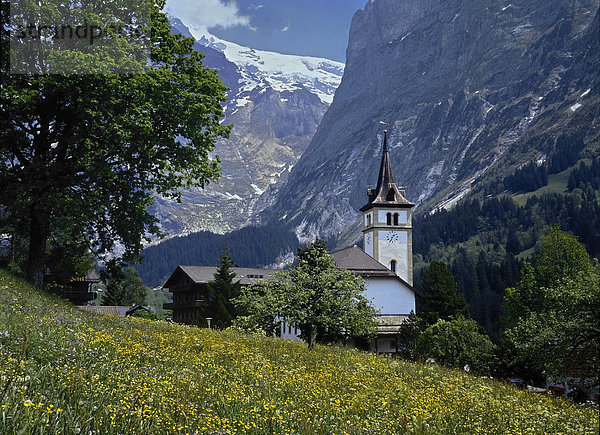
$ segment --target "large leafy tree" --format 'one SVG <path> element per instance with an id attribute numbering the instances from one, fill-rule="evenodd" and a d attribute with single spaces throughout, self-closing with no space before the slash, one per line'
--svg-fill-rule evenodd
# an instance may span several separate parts
<path id="1" fill-rule="evenodd" d="M 236 274 L 233 270 L 233 262 L 229 256 L 225 248 L 220 258 L 220 263 L 214 275 L 214 280 L 208 283 L 209 299 L 207 312 L 210 316 L 215 327 L 220 328 L 225 328 L 231 326 L 232 321 L 237 317 L 237 311 L 233 301 L 239 294 L 241 290 L 241 285 L 238 280 L 235 280 Z"/>
<path id="2" fill-rule="evenodd" d="M 27 243 L 26 278 L 34 284 L 42 284 L 47 249 L 74 243 L 86 245 L 97 256 L 112 251 L 118 243 L 125 260 L 135 259 L 141 251 L 143 238 L 159 233 L 156 219 L 147 211 L 154 194 L 178 198 L 180 187 L 203 186 L 219 177 L 218 158 L 209 156 L 218 137 L 227 136 L 230 127 L 221 124 L 226 89 L 215 72 L 202 65 L 202 55 L 193 51 L 193 39 L 171 34 L 167 17 L 160 12 L 165 0 L 152 0 L 149 5 L 151 13 L 149 51 L 143 60 L 126 64 L 127 74 L 110 73 L 106 66 L 127 62 L 130 52 L 139 52 L 139 47 L 115 38 L 108 38 L 113 44 L 102 49 L 93 46 L 88 52 L 74 53 L 63 51 L 53 52 L 53 56 L 36 58 L 37 64 L 62 65 L 62 74 L 12 74 L 8 62 L 9 45 L 4 34 L 2 41 L 0 132 L 0 208 L 15 224 L 15 231 L 25 227 L 23 237 Z M 94 8 L 94 1 L 68 2 L 68 11 Z M 7 10 L 3 1 L 2 22 L 7 23 Z M 81 63 L 87 66 L 86 74 L 78 74 Z M 36 13 L 42 14 L 55 9 L 37 10 L 33 4 Z M 113 55 L 109 60 L 102 57 L 107 53 Z"/>
<path id="3" fill-rule="evenodd" d="M 424 273 L 421 286 L 421 291 L 422 295 L 417 299 L 418 304 L 417 311 L 418 316 L 423 320 L 426 326 L 432 325 L 441 319 L 448 320 L 457 316 L 469 317 L 468 307 L 464 297 L 458 290 L 456 282 L 452 274 L 448 269 L 445 263 L 438 261 L 432 261 Z"/>
<path id="4" fill-rule="evenodd" d="M 460 317 L 449 320 L 439 320 L 427 328 L 417 339 L 417 353 L 423 358 L 432 358 L 436 361 L 448 367 L 461 368 L 468 366 L 477 374 L 489 374 L 492 366 L 494 346 L 474 320 Z"/>
<path id="5" fill-rule="evenodd" d="M 309 246 L 298 251 L 299 262 L 288 271 L 277 272 L 269 279 L 243 289 L 240 296 L 236 301 L 236 305 L 245 311 L 245 315 L 238 318 L 235 324 L 248 328 L 260 328 L 271 334 L 280 321 L 284 320 L 297 326 L 311 350 L 317 342 L 330 342 L 351 337 L 371 337 L 376 333 L 375 310 L 371 303 L 364 297 L 365 284 L 362 278 L 349 271 L 336 266 L 323 241 L 318 240 Z"/>
<path id="6" fill-rule="evenodd" d="M 592 263 L 585 250 L 576 237 L 562 231 L 556 226 L 549 229 L 542 241 L 542 247 L 533 265 L 528 264 L 523 268 L 520 281 L 512 288 L 507 288 L 504 300 L 504 308 L 507 312 L 508 328 L 505 333 L 507 339 L 516 349 L 516 367 L 521 363 L 536 367 L 547 375 L 555 376 L 596 377 L 600 369 L 600 321 L 598 315 L 600 311 L 600 268 L 597 262 Z"/>

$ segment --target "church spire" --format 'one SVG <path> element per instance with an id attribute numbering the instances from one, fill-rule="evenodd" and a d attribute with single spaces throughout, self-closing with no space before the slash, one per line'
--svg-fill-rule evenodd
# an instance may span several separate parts
<path id="1" fill-rule="evenodd" d="M 395 181 L 393 175 L 387 140 L 387 130 L 384 130 L 384 139 L 382 157 L 379 174 L 376 190 L 377 192 L 381 191 L 382 186 L 386 186 L 395 185 Z"/>
<path id="2" fill-rule="evenodd" d="M 405 207 L 410 208 L 415 205 L 411 203 L 404 197 L 404 192 L 399 190 L 395 182 L 393 174 L 387 139 L 387 130 L 384 130 L 384 136 L 382 156 L 376 190 L 368 189 L 368 193 L 369 202 L 361 208 L 361 212 L 376 206 L 391 207 Z"/>

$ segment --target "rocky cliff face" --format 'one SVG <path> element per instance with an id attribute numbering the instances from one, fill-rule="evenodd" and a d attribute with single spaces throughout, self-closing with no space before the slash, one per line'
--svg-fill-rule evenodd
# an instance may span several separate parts
<path id="1" fill-rule="evenodd" d="M 345 72 L 332 104 L 324 117 L 307 150 L 293 169 L 285 185 L 274 192 L 277 201 L 261 215 L 264 221 L 286 221 L 295 226 L 300 237 L 333 236 L 357 220 L 357 211 L 366 201 L 366 187 L 376 182 L 381 150 L 382 130 L 387 127 L 396 182 L 406 188 L 408 199 L 428 208 L 450 205 L 501 168 L 514 167 L 532 161 L 542 161 L 550 155 L 559 136 L 579 132 L 590 148 L 598 149 L 599 100 L 598 77 L 598 0 L 565 1 L 561 0 L 481 1 L 451 0 L 372 0 L 352 19 Z"/>
<path id="2" fill-rule="evenodd" d="M 343 72 L 343 64 L 325 59 L 284 55 L 261 51 L 217 39 L 209 35 L 193 34 L 178 18 L 171 18 L 173 31 L 198 39 L 195 49 L 205 54 L 204 65 L 217 70 L 222 81 L 229 88 L 225 122 L 234 125 L 230 138 L 219 142 L 214 153 L 221 157 L 222 175 L 218 184 L 209 185 L 206 189 L 190 189 L 182 192 L 182 203 L 157 198 L 152 211 L 161 221 L 162 229 L 175 236 L 201 230 L 223 233 L 255 221 L 257 213 L 272 202 L 272 196 L 265 193 L 269 187 L 275 187 L 286 179 L 291 169 L 306 149 L 320 121 L 330 104 Z"/>

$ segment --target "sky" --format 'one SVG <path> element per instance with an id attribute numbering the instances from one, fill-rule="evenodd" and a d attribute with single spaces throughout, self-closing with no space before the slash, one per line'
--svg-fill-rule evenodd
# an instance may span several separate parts
<path id="1" fill-rule="evenodd" d="M 166 12 L 180 18 L 186 25 L 208 30 L 212 34 L 222 39 L 257 49 L 273 51 L 286 54 L 307 55 L 326 58 L 344 62 L 349 29 L 353 14 L 364 7 L 368 0 L 167 0 Z"/>

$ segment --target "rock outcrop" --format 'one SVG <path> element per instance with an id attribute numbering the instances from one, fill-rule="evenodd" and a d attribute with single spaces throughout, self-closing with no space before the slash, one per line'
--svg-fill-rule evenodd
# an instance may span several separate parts
<path id="1" fill-rule="evenodd" d="M 381 149 L 382 129 L 387 128 L 396 183 L 405 187 L 408 199 L 429 209 L 451 205 L 480 183 L 531 161 L 544 161 L 553 151 L 558 137 L 574 134 L 584 138 L 588 148 L 597 150 L 599 140 L 598 1 L 530 0 L 511 1 L 421 0 L 372 0 L 354 16 L 351 27 L 344 76 L 333 101 L 305 153 L 293 169 L 285 184 L 273 191 L 277 201 L 262 213 L 263 222 L 285 222 L 293 225 L 302 238 L 334 236 L 357 220 L 357 211 L 366 201 L 366 187 L 375 182 Z"/>

